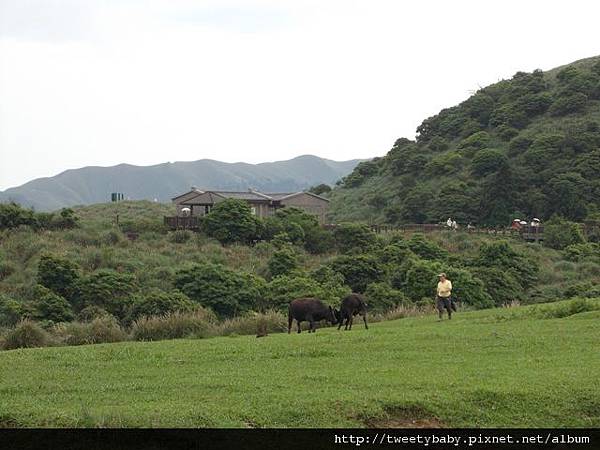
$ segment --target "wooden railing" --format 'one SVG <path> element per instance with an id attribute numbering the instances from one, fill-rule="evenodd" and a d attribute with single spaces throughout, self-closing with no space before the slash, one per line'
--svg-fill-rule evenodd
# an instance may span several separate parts
<path id="1" fill-rule="evenodd" d="M 193 216 L 164 216 L 164 225 L 172 230 L 182 229 L 193 230 L 198 230 L 200 227 L 200 218 Z"/>

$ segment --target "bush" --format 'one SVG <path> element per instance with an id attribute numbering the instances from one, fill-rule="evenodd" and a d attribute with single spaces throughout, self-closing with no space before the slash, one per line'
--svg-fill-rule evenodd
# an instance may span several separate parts
<path id="1" fill-rule="evenodd" d="M 558 97 L 550 107 L 550 113 L 555 116 L 560 116 L 568 114 L 573 113 L 579 112 L 585 109 L 588 101 L 587 95 L 580 93 L 574 93 L 574 94 L 562 97 Z"/>
<path id="2" fill-rule="evenodd" d="M 531 287 L 536 280 L 537 274 L 539 271 L 539 265 L 536 261 L 517 252 L 505 241 L 499 241 L 497 242 L 485 243 L 480 247 L 478 256 L 474 262 L 475 266 L 493 268 L 497 268 L 511 274 L 519 283 L 525 289 Z"/>
<path id="3" fill-rule="evenodd" d="M 55 322 L 70 322 L 74 317 L 71 306 L 67 300 L 41 285 L 37 285 L 34 291 L 35 298 L 32 303 L 34 310 L 34 317 L 39 320 L 45 320 Z"/>
<path id="4" fill-rule="evenodd" d="M 394 283 L 396 286 L 401 285 L 402 289 L 413 302 L 424 298 L 432 299 L 435 295 L 438 279 L 437 275 L 441 272 L 442 268 L 441 264 L 437 262 L 418 260 L 411 264 L 406 273 L 404 282 L 399 283 L 397 279 Z"/>
<path id="5" fill-rule="evenodd" d="M 1 260 L 0 263 L 0 281 L 1 281 L 7 278 L 13 274 L 17 269 L 14 263 L 13 263 L 9 261 Z"/>
<path id="6" fill-rule="evenodd" d="M 276 277 L 267 285 L 265 298 L 266 304 L 262 305 L 263 309 L 275 309 L 283 312 L 287 310 L 289 304 L 293 299 L 307 297 L 314 297 L 319 299 L 330 306 L 335 306 L 339 305 L 340 298 L 350 292 L 347 288 L 332 281 L 329 283 L 320 284 L 315 278 L 302 274 L 294 274 L 292 275 L 284 275 Z"/>
<path id="7" fill-rule="evenodd" d="M 523 300 L 525 292 L 523 288 L 512 273 L 498 268 L 481 267 L 473 271 L 474 275 L 478 278 L 483 281 L 485 289 L 493 301 L 496 306 L 508 305 L 515 301 L 519 301 Z"/>
<path id="8" fill-rule="evenodd" d="M 29 320 L 25 320 L 18 323 L 14 328 L 9 330 L 4 336 L 4 343 L 3 345 L 6 350 L 21 348 L 28 348 L 43 347 L 51 345 L 53 342 L 50 335 L 41 327 L 36 323 Z"/>
<path id="9" fill-rule="evenodd" d="M 78 287 L 78 294 L 76 298 L 76 306 L 80 310 L 88 306 L 96 306 L 104 309 L 121 320 L 126 317 L 138 287 L 134 275 L 116 272 L 108 269 L 102 269 L 80 280 Z"/>
<path id="10" fill-rule="evenodd" d="M 481 280 L 473 276 L 469 271 L 463 269 L 449 268 L 447 270 L 448 277 L 453 283 L 452 297 L 464 304 L 477 309 L 489 308 L 494 306 L 494 302 L 491 296 L 487 293 Z"/>
<path id="11" fill-rule="evenodd" d="M 446 250 L 442 248 L 434 242 L 428 239 L 421 233 L 416 233 L 411 236 L 407 243 L 409 249 L 415 254 L 424 259 L 431 260 L 442 260 L 447 258 L 448 254 Z"/>
<path id="12" fill-rule="evenodd" d="M 570 261 L 580 261 L 592 257 L 600 257 L 600 245 L 596 243 L 578 243 L 569 245 L 564 248 L 563 253 L 566 259 Z"/>
<path id="13" fill-rule="evenodd" d="M 257 313 L 251 312 L 243 316 L 235 317 L 230 319 L 226 319 L 217 326 L 217 335 L 226 336 L 235 334 L 240 335 L 251 335 L 259 333 L 277 333 L 287 331 L 287 316 L 277 311 L 269 310 L 264 313 Z"/>
<path id="14" fill-rule="evenodd" d="M 562 250 L 569 246 L 576 244 L 581 244 L 585 242 L 584 236 L 578 224 L 569 221 L 557 216 L 556 215 L 544 224 L 544 245 L 555 249 Z"/>
<path id="15" fill-rule="evenodd" d="M 194 304 L 187 296 L 180 292 L 165 292 L 157 289 L 153 289 L 149 293 L 138 296 L 135 300 L 132 307 L 131 318 L 137 318 L 143 316 L 159 316 L 169 314 L 167 313 L 192 311 L 194 308 Z"/>
<path id="16" fill-rule="evenodd" d="M 191 239 L 192 235 L 192 233 L 188 230 L 177 230 L 170 233 L 169 234 L 169 242 L 175 243 L 178 244 L 182 244 L 187 242 Z"/>
<path id="17" fill-rule="evenodd" d="M 234 199 L 226 199 L 213 207 L 209 214 L 204 217 L 204 229 L 209 236 L 213 237 L 224 244 L 228 244 L 236 242 L 245 243 L 250 243 L 257 240 L 261 233 L 261 226 L 256 217 L 252 215 L 250 207 L 245 201 Z"/>
<path id="18" fill-rule="evenodd" d="M 253 275 L 233 271 L 219 264 L 205 263 L 191 266 L 177 271 L 174 283 L 177 288 L 188 296 L 191 300 L 211 309 L 221 317 L 233 317 L 255 308 L 263 293 L 265 281 Z"/>
<path id="19" fill-rule="evenodd" d="M 76 319 L 80 322 L 90 322 L 98 318 L 110 317 L 114 317 L 104 309 L 94 305 L 92 305 L 84 308 L 76 314 Z"/>
<path id="20" fill-rule="evenodd" d="M 67 299 L 71 299 L 75 292 L 76 285 L 79 279 L 79 269 L 77 265 L 69 260 L 48 254 L 42 254 L 38 266 L 38 272 L 37 279 L 39 284 L 49 289 L 55 293 Z"/>
<path id="21" fill-rule="evenodd" d="M 21 320 L 23 311 L 23 309 L 20 303 L 0 293 L 0 326 L 12 326 Z"/>
<path id="22" fill-rule="evenodd" d="M 131 334 L 133 339 L 137 341 L 152 341 L 190 337 L 199 338 L 204 338 L 214 336 L 217 330 L 216 318 L 212 312 L 203 308 L 199 308 L 192 312 L 183 313 L 179 312 L 157 317 L 143 317 L 134 321 L 131 327 Z"/>
<path id="23" fill-rule="evenodd" d="M 54 334 L 66 345 L 84 345 L 104 343 L 119 342 L 124 341 L 128 339 L 128 335 L 119 325 L 115 317 L 109 316 L 95 318 L 90 322 L 83 323 L 78 322 L 56 325 L 53 329 Z"/>
<path id="24" fill-rule="evenodd" d="M 268 263 L 268 267 L 270 275 L 273 278 L 282 275 L 286 275 L 298 268 L 299 264 L 297 255 L 293 248 L 289 246 L 284 246 L 274 252 Z"/>
<path id="25" fill-rule="evenodd" d="M 388 283 L 371 283 L 367 288 L 365 294 L 367 301 L 369 312 L 385 312 L 407 303 L 407 299 L 405 295 L 402 291 L 394 289 Z"/>
<path id="26" fill-rule="evenodd" d="M 334 229 L 333 234 L 337 247 L 342 253 L 359 252 L 367 252 L 373 249 L 376 245 L 376 235 L 367 225 L 355 223 L 342 223 Z"/>
<path id="27" fill-rule="evenodd" d="M 307 251 L 313 254 L 321 254 L 329 252 L 333 250 L 335 246 L 335 240 L 332 232 L 326 229 L 316 226 L 317 227 L 312 227 L 305 231 L 305 238 L 304 246 Z"/>
<path id="28" fill-rule="evenodd" d="M 353 292 L 364 293 L 368 284 L 384 280 L 385 276 L 385 271 L 380 262 L 373 255 L 358 255 L 354 256 L 340 256 L 336 258 L 330 263 L 330 267 L 336 272 L 340 273 L 344 278 L 344 283 L 351 288 Z"/>

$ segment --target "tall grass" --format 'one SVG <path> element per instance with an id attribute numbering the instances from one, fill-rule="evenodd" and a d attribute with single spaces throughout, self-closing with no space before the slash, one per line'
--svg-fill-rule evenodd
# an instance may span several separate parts
<path id="1" fill-rule="evenodd" d="M 213 313 L 205 309 L 198 309 L 189 313 L 176 312 L 164 316 L 150 317 L 144 317 L 134 321 L 131 327 L 131 339 L 138 341 L 152 341 L 181 338 L 205 338 L 217 335 L 218 328 L 216 319 Z"/>

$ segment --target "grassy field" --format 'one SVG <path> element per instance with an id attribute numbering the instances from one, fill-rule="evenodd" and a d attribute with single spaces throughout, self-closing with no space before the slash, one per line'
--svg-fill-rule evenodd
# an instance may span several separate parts
<path id="1" fill-rule="evenodd" d="M 275 334 L 261 339 L 245 336 L 205 339 L 20 350 L 0 352 L 0 424 L 5 426 L 280 427 L 393 426 L 472 426 L 476 427 L 545 426 L 600 427 L 600 359 L 597 352 L 600 347 L 600 299 L 456 314 L 452 321 L 437 322 L 434 315 L 379 323 L 367 330 L 357 325 L 351 332 L 323 329 L 314 334 Z"/>

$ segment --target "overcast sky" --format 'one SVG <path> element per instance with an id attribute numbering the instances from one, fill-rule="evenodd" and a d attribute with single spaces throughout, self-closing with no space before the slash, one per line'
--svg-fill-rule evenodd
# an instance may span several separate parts
<path id="1" fill-rule="evenodd" d="M 312 0 L 298 1 L 272 0 L 0 0 L 0 190 L 43 176 L 51 176 L 67 169 L 90 165 L 108 166 L 124 162 L 141 165 L 206 158 L 253 163 L 286 159 L 307 153 L 338 160 L 384 155 L 399 136 L 414 138 L 416 126 L 425 118 L 468 97 L 475 90 L 521 70 L 546 69 L 600 53 L 600 3 L 592 1 L 457 1 Z"/>

